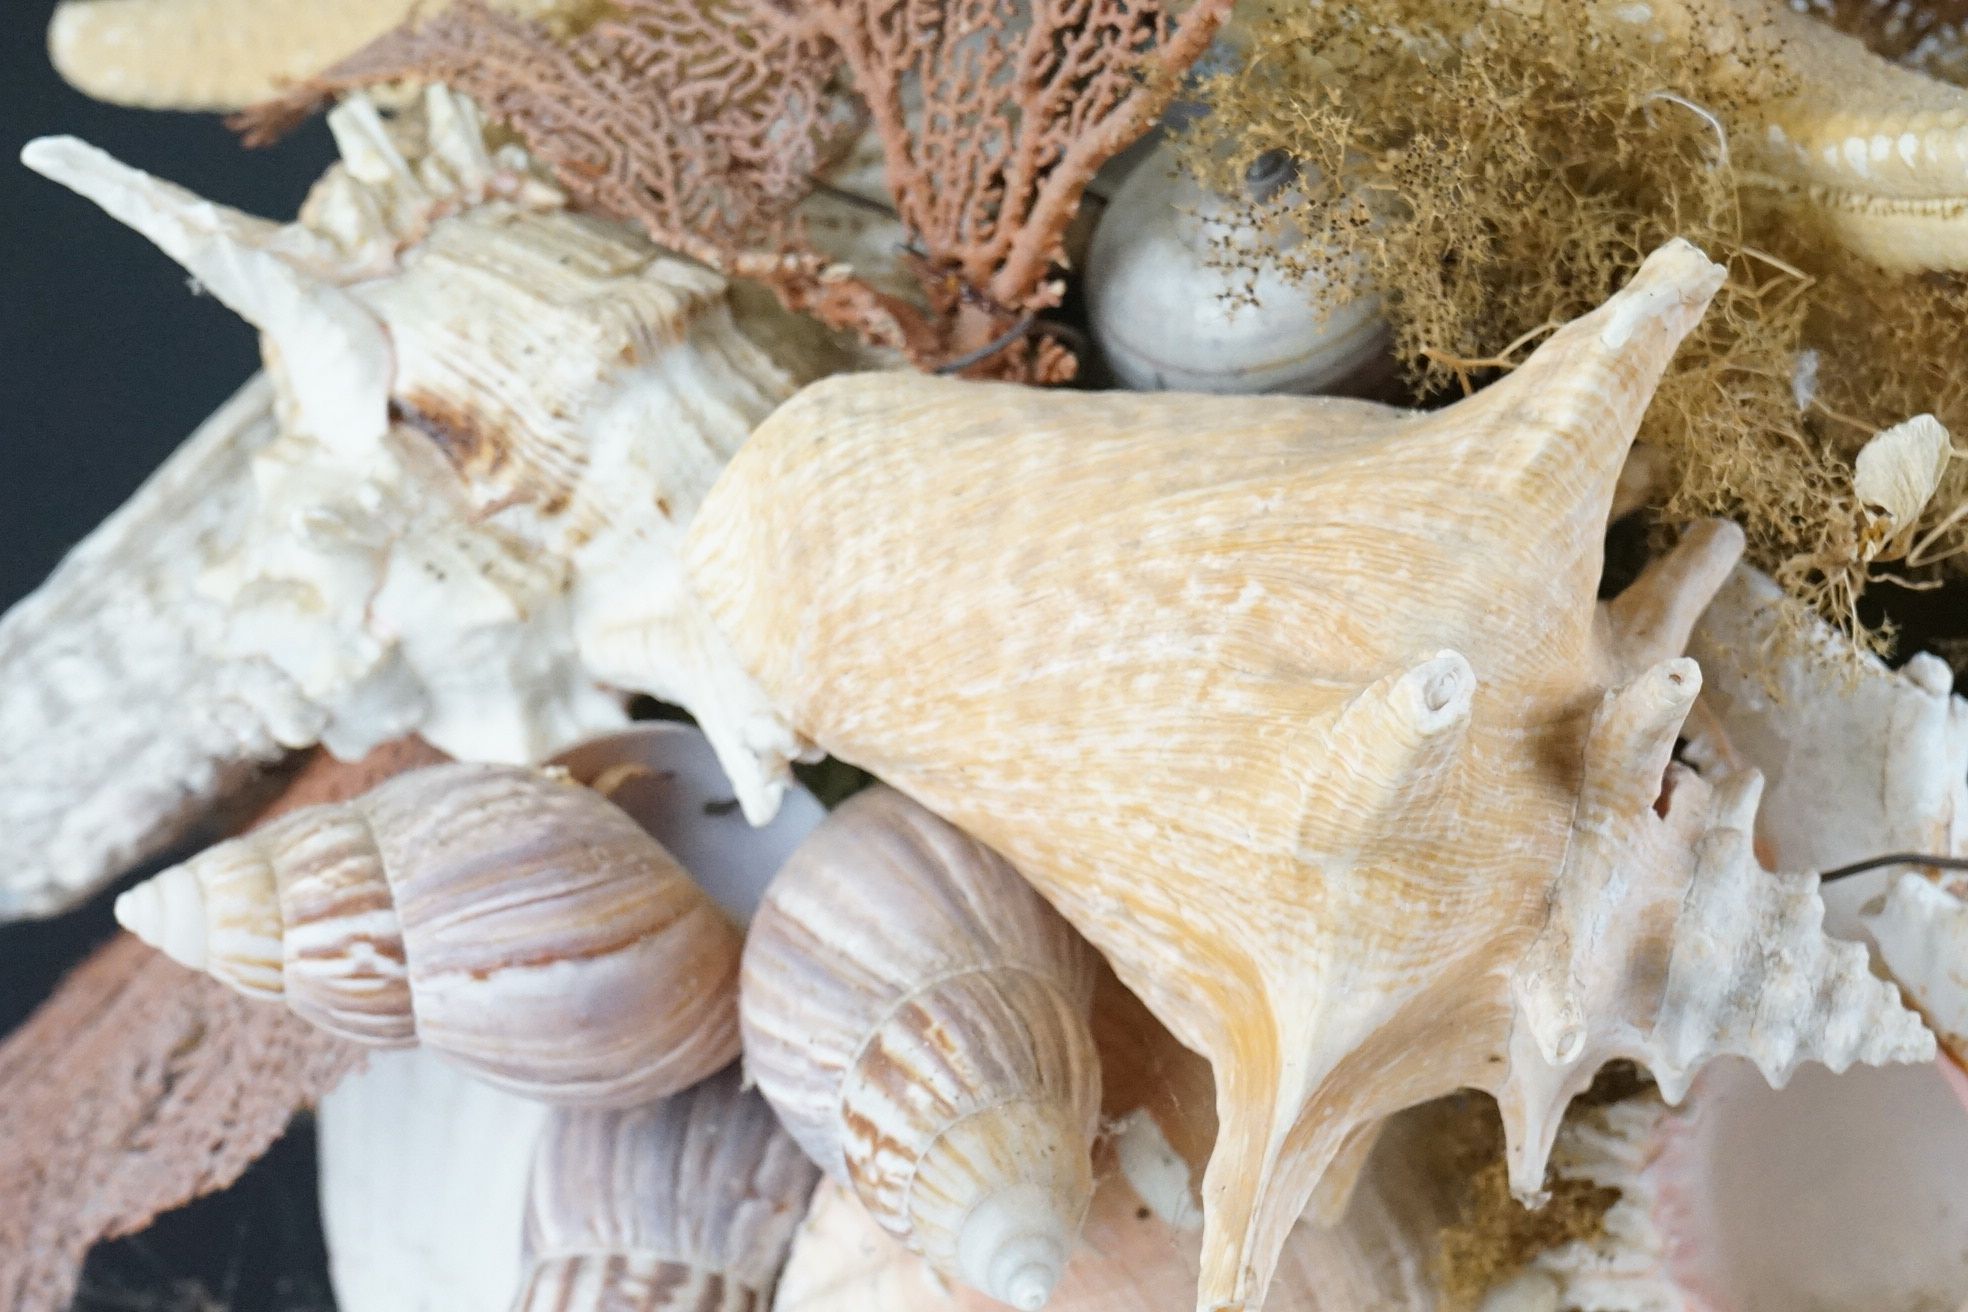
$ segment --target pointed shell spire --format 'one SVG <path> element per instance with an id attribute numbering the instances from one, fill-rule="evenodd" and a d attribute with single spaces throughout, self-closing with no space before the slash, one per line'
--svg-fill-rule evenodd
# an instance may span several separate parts
<path id="1" fill-rule="evenodd" d="M 1604 529 L 1628 446 L 1662 369 L 1725 275 L 1679 240 L 1651 254 L 1622 292 L 1557 332 L 1517 371 L 1470 399 L 1425 415 L 1330 399 L 1062 393 L 907 376 L 836 377 L 807 388 L 759 428 L 708 498 L 687 553 L 693 582 L 779 713 L 817 746 L 873 772 L 999 851 L 1087 936 L 1174 1034 L 1213 1062 L 1221 1130 L 1207 1176 L 1201 1310 L 1255 1312 L 1291 1225 L 1335 1167 L 1321 1210 L 1336 1208 L 1377 1121 L 1462 1086 L 1491 1090 L 1502 1106 L 1517 1188 L 1535 1194 L 1558 1113 L 1604 1059 L 1627 1056 L 1681 1078 L 1711 1055 L 1749 1051 L 1776 1078 L 1798 1063 L 1923 1059 L 1933 1039 L 1860 958 L 1822 940 L 1813 886 L 1766 875 L 1750 861 L 1751 779 L 1711 789 L 1667 761 L 1700 676 L 1679 654 L 1689 627 L 1741 544 L 1734 531 L 1697 531 L 1611 613 L 1595 604 Z"/>
<path id="2" fill-rule="evenodd" d="M 815 831 L 776 878 L 746 940 L 741 1011 L 748 1072 L 804 1149 L 832 1176 L 849 1184 L 882 1224 L 950 1277 L 1027 1312 L 1042 1306 L 1068 1260 L 1092 1187 L 1090 1153 L 1100 1103 L 1098 1067 L 1088 1026 L 1095 958 L 1078 936 L 996 855 L 894 791 L 876 787 L 849 800 Z"/>
<path id="3" fill-rule="evenodd" d="M 581 786 L 525 769 L 456 764 L 404 774 L 347 803 L 305 808 L 163 872 L 117 899 L 117 919 L 144 940 L 250 996 L 276 999 L 335 1034 L 384 1048 L 423 1043 L 501 1087 L 549 1101 L 586 1106 L 628 1106 L 690 1085 L 737 1056 L 738 932 L 666 852 L 619 810 Z"/>
<path id="4" fill-rule="evenodd" d="M 694 1312 L 707 1307 L 726 1312 L 767 1312 L 782 1263 L 819 1173 L 782 1129 L 758 1093 L 743 1089 L 736 1065 L 690 1089 L 642 1107 L 620 1110 L 560 1110 L 547 1122 L 533 1167 L 525 1234 L 528 1270 L 512 1312 L 568 1312 L 572 1309 Z"/>

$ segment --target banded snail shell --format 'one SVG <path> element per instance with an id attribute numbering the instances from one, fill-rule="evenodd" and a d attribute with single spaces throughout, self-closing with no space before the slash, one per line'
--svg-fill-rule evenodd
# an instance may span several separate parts
<path id="1" fill-rule="evenodd" d="M 526 1096 L 573 1105 L 629 1106 L 688 1087 L 738 1055 L 735 990 L 741 938 L 732 924 L 656 841 L 598 794 L 564 779 L 522 768 L 450 763 L 402 775 L 347 803 L 308 808 L 210 849 L 118 898 L 118 920 L 154 946 L 248 995 L 276 999 L 331 1032 L 381 1048 L 423 1043 L 491 1082 Z"/>
<path id="2" fill-rule="evenodd" d="M 569 1308 L 764 1312 L 818 1174 L 757 1094 L 743 1089 L 736 1065 L 684 1092 L 640 1108 L 622 1110 L 560 1109 L 550 1118 L 535 1153 L 526 1224 L 527 1273 L 513 1312 L 568 1312 Z"/>
<path id="3" fill-rule="evenodd" d="M 748 1070 L 797 1141 L 830 1175 L 849 1184 L 877 1221 L 947 1275 L 1020 1309 L 1041 1307 L 1064 1268 L 1092 1192 L 1091 1150 L 1100 1104 L 1098 1063 L 1088 1022 L 1097 959 L 1083 941 L 994 853 L 891 789 L 876 788 L 855 796 L 820 826 L 780 872 L 752 924 L 743 965 L 741 1010 Z"/>

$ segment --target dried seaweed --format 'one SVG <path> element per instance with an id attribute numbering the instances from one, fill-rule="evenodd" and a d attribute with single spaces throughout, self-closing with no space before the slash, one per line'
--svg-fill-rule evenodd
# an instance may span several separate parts
<path id="1" fill-rule="evenodd" d="M 1168 4 L 1135 0 L 821 0 L 796 10 L 774 0 L 627 0 L 569 41 L 472 0 L 399 29 L 283 97 L 236 118 L 251 144 L 274 138 L 339 91 L 408 79 L 446 81 L 518 133 L 581 203 L 639 225 L 658 243 L 774 289 L 789 307 L 907 354 L 920 366 L 1046 381 L 1070 376 L 1073 359 L 1056 341 L 1031 334 L 1038 313 L 1059 301 L 1064 233 L 1095 170 L 1147 130 L 1229 9 L 1229 0 L 1200 0 L 1176 18 Z M 795 212 L 831 139 L 852 117 L 840 78 L 849 74 L 883 140 L 890 182 L 911 240 L 930 315 L 874 288 L 814 250 Z"/>
<path id="2" fill-rule="evenodd" d="M 1248 58 L 1202 88 L 1211 111 L 1183 140 L 1185 158 L 1214 188 L 1234 195 L 1252 162 L 1274 150 L 1300 162 L 1298 186 L 1250 204 L 1252 223 L 1336 236 L 1307 246 L 1298 275 L 1383 292 L 1410 380 L 1424 394 L 1471 387 L 1513 366 L 1553 327 L 1601 302 L 1661 240 L 1686 235 L 1729 269 L 1729 280 L 1665 377 L 1640 435 L 1667 457 L 1666 519 L 1722 514 L 1744 523 L 1752 557 L 1864 647 L 1882 648 L 1891 635 L 1860 624 L 1857 598 L 1878 575 L 1860 551 L 1869 520 L 1853 493 L 1851 458 L 1872 434 L 1923 410 L 1968 433 L 1968 382 L 1957 367 L 1968 345 L 1968 283 L 1956 275 L 1890 276 L 1850 255 L 1732 162 L 1728 135 L 1748 96 L 1784 95 L 1782 61 L 1758 62 L 1769 36 L 1744 18 L 1739 30 L 1694 33 L 1656 47 L 1592 24 L 1588 5 L 1493 5 L 1484 0 L 1376 0 L 1366 5 L 1302 4 L 1260 11 L 1248 29 Z M 1899 574 L 1921 583 L 1968 540 L 1959 522 L 1928 544 L 1928 564 Z M 1930 530 L 1968 493 L 1968 471 L 1959 460 L 1930 510 Z"/>

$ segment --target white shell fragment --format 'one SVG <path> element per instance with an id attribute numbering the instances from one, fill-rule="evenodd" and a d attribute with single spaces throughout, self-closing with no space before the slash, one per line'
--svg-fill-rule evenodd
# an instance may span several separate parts
<path id="1" fill-rule="evenodd" d="M 783 758 L 794 743 L 733 662 L 674 561 L 681 535 L 725 460 L 804 375 L 787 364 L 821 339 L 751 299 L 739 320 L 722 277 L 656 249 L 627 228 L 573 213 L 514 146 L 490 150 L 471 104 L 433 87 L 419 121 L 391 123 L 359 97 L 330 115 L 343 158 L 319 183 L 298 222 L 280 226 L 211 204 L 68 138 L 30 142 L 22 158 L 139 229 L 262 331 L 278 433 L 268 431 L 263 388 L 226 413 L 4 623 L 0 678 L 15 690 L 0 731 L 0 788 L 21 834 L 47 833 L 4 878 L 0 912 L 56 911 L 150 849 L 251 765 L 316 740 L 345 757 L 413 731 L 457 758 L 522 763 L 624 722 L 620 692 L 643 692 L 685 706 L 708 733 L 749 819 L 769 817 L 787 776 L 760 763 Z"/>
<path id="2" fill-rule="evenodd" d="M 550 1109 L 477 1080 L 427 1051 L 379 1052 L 326 1096 L 317 1109 L 320 1200 L 336 1303 L 342 1312 L 498 1312 L 512 1301 L 521 1276 L 521 1238 L 534 1146 Z"/>
<path id="3" fill-rule="evenodd" d="M 1237 216 L 1229 203 L 1203 189 L 1164 147 L 1135 165 L 1107 205 L 1092 242 L 1087 277 L 1090 327 L 1102 357 L 1122 385 L 1137 390 L 1367 394 L 1379 389 L 1392 375 L 1391 335 L 1378 296 L 1369 290 L 1310 284 L 1286 276 L 1267 244 L 1271 239 Z M 1348 265 L 1336 252 L 1331 258 L 1341 270 Z"/>
<path id="4" fill-rule="evenodd" d="M 1880 432 L 1867 442 L 1855 459 L 1854 486 L 1860 502 L 1881 512 L 1893 534 L 1914 525 L 1937 489 L 1952 454 L 1949 432 L 1931 415 L 1920 415 Z"/>

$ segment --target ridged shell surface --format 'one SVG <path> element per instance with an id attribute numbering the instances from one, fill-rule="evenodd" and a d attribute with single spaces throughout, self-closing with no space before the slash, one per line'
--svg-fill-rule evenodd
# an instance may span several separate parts
<path id="1" fill-rule="evenodd" d="M 894 791 L 876 787 L 849 800 L 809 837 L 772 884 L 746 942 L 742 1006 L 747 1070 L 803 1148 L 835 1178 L 848 1182 L 881 1223 L 949 1275 L 1020 1307 L 1037 1307 L 1063 1267 L 1091 1191 L 1091 1146 L 1100 1104 L 1098 1067 L 1088 1022 L 1095 968 L 1091 950 L 997 855 Z"/>
<path id="2" fill-rule="evenodd" d="M 819 1172 L 788 1137 L 760 1096 L 743 1088 L 736 1066 L 683 1092 L 634 1110 L 557 1110 L 543 1131 L 533 1169 L 526 1225 L 527 1275 L 513 1312 L 764 1312 Z"/>
<path id="3" fill-rule="evenodd" d="M 873 772 L 1000 852 L 1082 931 L 1179 1039 L 1212 1059 L 1222 1126 L 1204 1187 L 1203 1312 L 1256 1310 L 1287 1233 L 1317 1191 L 1325 1212 L 1344 1200 L 1374 1122 L 1462 1086 L 1494 1092 L 1505 1120 L 1514 1188 L 1534 1198 L 1563 1109 L 1606 1059 L 1637 1059 L 1676 1093 L 1708 1057 L 1746 1051 L 1776 1081 L 1800 1063 L 1926 1059 L 1933 1039 L 1850 945 L 1824 939 L 1815 878 L 1769 876 L 1749 852 L 1758 780 L 1705 781 L 1670 761 L 1701 676 L 1680 653 L 1696 617 L 1741 550 L 1733 525 L 1697 524 L 1621 598 L 1597 604 L 1604 530 L 1622 463 L 1658 376 L 1724 275 L 1685 242 L 1651 254 L 1623 291 L 1552 335 L 1520 369 L 1471 398 L 1426 415 L 1331 399 L 1060 392 L 898 375 L 837 376 L 807 388 L 762 425 L 721 477 L 690 535 L 689 571 L 742 659 L 786 720 L 819 747 Z"/>
<path id="4" fill-rule="evenodd" d="M 119 920 L 170 954 L 249 994 L 278 999 L 330 1031 L 383 1047 L 421 1042 L 504 1088 L 545 1100 L 582 1105 L 629 1106 L 700 1080 L 736 1056 L 737 930 L 671 857 L 623 813 L 587 788 L 531 770 L 456 763 L 405 774 L 346 804 L 306 808 L 164 872 L 118 899 Z"/>

